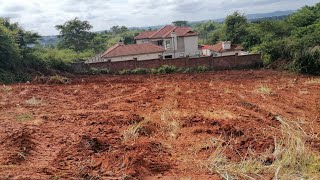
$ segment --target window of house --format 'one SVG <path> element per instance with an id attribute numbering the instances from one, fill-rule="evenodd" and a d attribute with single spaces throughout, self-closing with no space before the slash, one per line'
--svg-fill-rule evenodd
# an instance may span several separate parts
<path id="1" fill-rule="evenodd" d="M 171 49 L 171 41 L 170 40 L 166 40 L 166 49 Z"/>
<path id="2" fill-rule="evenodd" d="M 166 54 L 165 59 L 172 59 L 174 57 L 171 55 L 167 55 Z"/>
<path id="3" fill-rule="evenodd" d="M 163 40 L 158 40 L 157 43 L 158 46 L 163 46 Z"/>

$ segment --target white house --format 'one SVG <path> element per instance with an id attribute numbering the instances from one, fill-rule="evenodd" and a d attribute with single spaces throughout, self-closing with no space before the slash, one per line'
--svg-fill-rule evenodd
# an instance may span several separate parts
<path id="1" fill-rule="evenodd" d="M 202 48 L 202 54 L 205 56 L 213 56 L 217 57 L 218 56 L 222 56 L 239 55 L 246 55 L 249 53 L 242 50 L 244 49 L 241 45 L 235 44 L 233 44 L 229 41 L 225 41 L 227 42 L 218 42 L 217 44 L 213 45 L 203 45 Z"/>
<path id="2" fill-rule="evenodd" d="M 121 41 L 109 49 L 105 52 L 87 60 L 85 63 L 110 62 L 124 61 L 133 60 L 141 61 L 146 60 L 158 59 L 160 58 L 164 59 L 184 57 L 188 56 L 192 57 L 201 55 L 201 51 L 198 47 L 198 33 L 194 31 L 188 27 L 179 27 L 168 25 L 158 30 L 152 31 L 146 31 L 142 32 L 137 36 L 135 38 L 137 44 L 125 45 Z"/>
<path id="3" fill-rule="evenodd" d="M 198 48 L 198 33 L 194 31 L 188 27 L 179 27 L 168 25 L 158 30 L 141 32 L 138 36 L 135 37 L 136 43 L 139 44 L 150 43 L 164 48 L 165 52 L 163 53 L 164 59 L 172 58 L 176 58 L 190 56 L 190 57 L 195 56 L 200 56 L 201 52 Z"/>

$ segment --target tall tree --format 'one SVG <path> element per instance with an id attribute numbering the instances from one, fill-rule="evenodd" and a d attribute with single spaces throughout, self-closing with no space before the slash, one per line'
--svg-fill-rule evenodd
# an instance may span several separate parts
<path id="1" fill-rule="evenodd" d="M 90 28 L 91 30 L 92 28 L 88 21 L 82 21 L 78 18 L 75 18 L 75 19 L 68 21 L 62 25 L 58 25 L 57 24 L 56 29 L 60 31 L 60 39 L 61 37 L 60 47 L 75 50 L 76 52 L 80 52 L 86 50 L 90 45 L 90 41 L 94 38 L 94 34 L 90 32 Z"/>
<path id="2" fill-rule="evenodd" d="M 15 33 L 9 29 L 4 26 L 4 21 L 0 20 L 0 65 L 1 65 L 0 68 L 13 68 L 16 63 L 20 58 L 20 52 L 18 44 L 15 41 Z"/>
<path id="3" fill-rule="evenodd" d="M 210 33 L 215 30 L 217 29 L 217 25 L 216 23 L 212 21 L 207 21 L 209 22 L 205 22 L 203 23 L 197 24 L 195 30 L 199 33 L 200 41 L 201 39 L 204 43 L 208 43 L 209 32 Z"/>
<path id="4" fill-rule="evenodd" d="M 126 26 L 120 26 L 122 27 L 118 26 L 113 26 L 112 28 L 111 26 L 111 31 L 116 34 L 119 34 L 125 32 L 129 30 Z"/>
<path id="5" fill-rule="evenodd" d="M 183 21 L 180 20 L 172 22 L 173 25 L 180 27 L 189 27 L 188 21 Z"/>
<path id="6" fill-rule="evenodd" d="M 242 16 L 239 12 L 235 12 L 231 15 L 227 16 L 226 20 L 225 21 L 225 26 L 226 40 L 229 40 L 233 42 L 231 43 L 241 43 L 243 37 L 247 34 L 246 29 L 247 23 L 248 25 L 247 19 L 243 14 Z"/>

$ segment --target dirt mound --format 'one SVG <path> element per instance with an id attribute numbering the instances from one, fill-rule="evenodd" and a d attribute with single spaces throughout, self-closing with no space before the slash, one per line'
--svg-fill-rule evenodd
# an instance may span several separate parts
<path id="1" fill-rule="evenodd" d="M 145 142 L 133 145 L 129 145 L 124 147 L 126 154 L 125 159 L 124 157 L 123 165 L 126 170 L 125 171 L 129 176 L 136 177 L 143 175 L 143 176 L 156 175 L 170 170 L 174 165 L 171 161 L 171 155 L 165 147 L 159 142 L 152 141 L 150 142 Z"/>
<path id="2" fill-rule="evenodd" d="M 36 144 L 31 135 L 35 132 L 33 130 L 26 128 L 28 127 L 23 127 L 20 129 L 14 130 L 14 131 L 7 135 L 4 139 L 0 141 L 0 144 L 4 146 L 6 150 L 6 151 L 3 152 L 3 155 L 6 156 L 4 164 L 9 165 L 14 165 L 24 163 L 22 162 L 27 161 L 32 152 L 35 148 Z"/>

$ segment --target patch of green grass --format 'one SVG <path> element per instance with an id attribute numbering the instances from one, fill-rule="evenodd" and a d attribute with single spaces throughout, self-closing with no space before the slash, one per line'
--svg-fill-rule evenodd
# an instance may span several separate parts
<path id="1" fill-rule="evenodd" d="M 22 122 L 30 121 L 34 119 L 34 116 L 30 113 L 25 113 L 27 114 L 23 114 L 16 116 L 16 120 Z"/>

